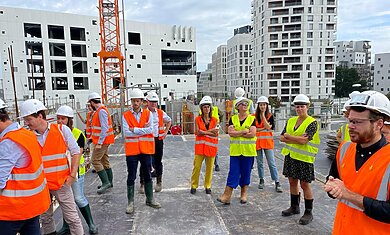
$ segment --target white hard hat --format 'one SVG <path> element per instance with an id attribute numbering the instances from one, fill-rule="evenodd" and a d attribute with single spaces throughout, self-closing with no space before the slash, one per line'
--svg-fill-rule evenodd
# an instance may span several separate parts
<path id="1" fill-rule="evenodd" d="M 353 92 L 349 94 L 349 98 L 351 98 L 356 95 L 361 93 L 358 91 L 353 91 Z"/>
<path id="2" fill-rule="evenodd" d="M 234 93 L 234 94 L 236 98 L 243 97 L 245 93 L 245 91 L 242 87 L 238 87 L 238 89 L 237 87 Z"/>
<path id="3" fill-rule="evenodd" d="M 238 105 L 244 102 L 249 102 L 249 99 L 248 99 L 244 97 L 240 97 L 236 99 L 235 107 L 237 110 Z"/>
<path id="4" fill-rule="evenodd" d="M 129 97 L 130 99 L 137 98 L 142 99 L 146 98 L 144 96 L 144 94 L 141 89 L 137 88 L 135 88 L 129 91 Z"/>
<path id="5" fill-rule="evenodd" d="M 384 124 L 386 125 L 390 125 L 390 121 L 385 121 Z"/>
<path id="6" fill-rule="evenodd" d="M 20 108 L 20 114 L 19 118 L 22 118 L 38 112 L 43 110 L 47 110 L 47 109 L 41 101 L 34 99 L 30 99 L 23 102 Z"/>
<path id="7" fill-rule="evenodd" d="M 151 91 L 147 93 L 146 100 L 153 102 L 158 102 L 159 100 L 158 96 L 156 92 Z"/>
<path id="8" fill-rule="evenodd" d="M 1 99 L 0 100 L 0 109 L 3 109 L 8 107 L 6 103 Z"/>
<path id="9" fill-rule="evenodd" d="M 201 106 L 205 104 L 213 105 L 212 104 L 212 100 L 210 96 L 204 96 L 201 100 L 199 104 Z"/>
<path id="10" fill-rule="evenodd" d="M 296 96 L 293 101 L 293 104 L 301 103 L 306 104 L 310 104 L 310 100 L 309 99 L 306 95 L 302 94 L 300 94 Z"/>
<path id="11" fill-rule="evenodd" d="M 365 91 L 352 97 L 350 103 L 346 108 L 355 107 L 363 107 L 370 110 L 383 114 L 390 118 L 390 102 L 388 98 L 383 94 L 379 92 L 370 90 L 371 91 Z"/>
<path id="12" fill-rule="evenodd" d="M 257 103 L 265 103 L 269 104 L 269 101 L 267 97 L 265 96 L 261 96 L 257 99 Z"/>
<path id="13" fill-rule="evenodd" d="M 348 112 L 347 107 L 350 103 L 351 99 L 350 99 L 346 101 L 342 109 L 342 112 L 347 112 L 347 110 Z"/>
<path id="14" fill-rule="evenodd" d="M 97 92 L 93 92 L 91 93 L 90 93 L 88 97 L 88 101 L 92 100 L 93 99 L 101 99 L 101 97 Z"/>
<path id="15" fill-rule="evenodd" d="M 64 116 L 72 118 L 74 117 L 74 113 L 72 108 L 66 105 L 64 105 L 59 107 L 56 113 L 56 115 Z"/>

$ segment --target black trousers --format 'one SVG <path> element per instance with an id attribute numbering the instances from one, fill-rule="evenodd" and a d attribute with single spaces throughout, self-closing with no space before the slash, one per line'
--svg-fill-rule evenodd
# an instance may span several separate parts
<path id="1" fill-rule="evenodd" d="M 138 167 L 138 162 L 140 162 L 140 178 L 142 178 L 145 183 L 147 183 L 151 181 L 151 175 L 150 171 L 151 165 L 151 155 L 149 154 L 138 154 L 140 155 L 130 156 L 126 156 L 126 161 L 128 173 L 127 184 L 129 186 L 135 185 L 135 181 Z"/>
<path id="2" fill-rule="evenodd" d="M 153 167 L 155 170 L 157 176 L 162 176 L 163 172 L 163 166 L 162 162 L 163 152 L 163 140 L 159 140 L 158 137 L 156 137 L 154 138 L 155 148 L 155 154 L 152 155 L 151 163 Z M 143 176 L 142 178 L 143 173 L 143 169 L 141 167 L 140 169 L 140 183 L 144 183 Z M 151 171 L 151 169 L 148 170 Z"/>

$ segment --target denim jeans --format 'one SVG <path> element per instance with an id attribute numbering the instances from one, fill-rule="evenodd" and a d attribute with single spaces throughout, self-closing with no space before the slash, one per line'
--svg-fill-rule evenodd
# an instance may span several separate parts
<path id="1" fill-rule="evenodd" d="M 273 149 L 259 149 L 261 150 L 257 150 L 257 158 L 256 156 L 257 162 L 258 174 L 260 179 L 262 179 L 264 178 L 264 174 L 263 155 L 263 151 L 264 151 L 268 164 L 272 180 L 276 181 L 274 182 L 279 182 L 279 178 L 277 169 L 275 163 L 274 153 Z"/>
<path id="2" fill-rule="evenodd" d="M 128 170 L 127 186 L 133 186 L 135 183 L 138 165 L 138 160 L 140 163 L 140 169 L 143 175 L 144 183 L 148 183 L 148 182 L 152 181 L 151 176 L 150 168 L 151 166 L 151 155 L 149 154 L 137 154 L 139 155 L 126 156 L 127 172 Z"/>
<path id="3" fill-rule="evenodd" d="M 41 233 L 40 231 L 39 216 L 37 216 L 30 219 L 17 221 L 6 221 L 0 220 L 0 230 L 2 235 L 14 235 L 18 233 L 18 232 L 22 235 L 40 235 Z"/>
<path id="4" fill-rule="evenodd" d="M 88 201 L 84 194 L 84 182 L 85 178 L 83 174 L 82 176 L 78 176 L 80 177 L 72 184 L 72 190 L 73 192 L 76 205 L 80 208 L 82 208 L 88 205 Z"/>

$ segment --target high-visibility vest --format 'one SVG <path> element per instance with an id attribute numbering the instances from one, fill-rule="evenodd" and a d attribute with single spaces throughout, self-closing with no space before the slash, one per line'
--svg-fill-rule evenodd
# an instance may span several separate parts
<path id="1" fill-rule="evenodd" d="M 93 116 L 92 121 L 92 127 L 91 125 L 92 133 L 92 141 L 95 145 L 98 144 L 99 136 L 100 138 L 101 129 L 101 125 L 99 117 L 99 113 L 101 109 L 103 109 L 107 112 L 108 116 L 108 129 L 106 133 L 107 135 L 104 140 L 103 144 L 110 144 L 114 143 L 114 138 L 115 138 L 113 129 L 112 124 L 112 120 L 110 114 L 108 110 L 105 106 L 102 106 L 96 110 Z"/>
<path id="2" fill-rule="evenodd" d="M 132 156 L 140 154 L 154 154 L 155 152 L 154 138 L 153 133 L 148 134 L 136 137 L 131 137 L 125 136 L 125 150 L 126 156 Z M 141 115 L 139 123 L 134 116 L 131 111 L 126 111 L 124 114 L 124 118 L 130 128 L 138 127 L 139 128 L 144 128 L 148 121 L 151 114 L 148 109 L 143 109 Z"/>
<path id="3" fill-rule="evenodd" d="M 317 122 L 317 130 L 312 139 L 308 143 L 304 144 L 286 144 L 281 153 L 286 156 L 286 155 L 290 154 L 290 157 L 297 160 L 309 163 L 314 163 L 316 154 L 318 153 L 318 148 L 320 144 L 319 130 L 319 126 Z M 298 119 L 298 115 L 289 119 L 287 123 L 286 129 L 286 133 L 295 136 L 301 136 L 305 133 L 306 129 L 311 123 L 315 121 L 314 117 L 308 116 L 301 124 L 296 131 L 294 127 Z"/>
<path id="4" fill-rule="evenodd" d="M 388 201 L 390 197 L 390 144 L 384 146 L 369 158 L 357 172 L 355 163 L 356 155 L 356 143 L 346 142 L 339 146 L 336 158 L 339 175 L 345 186 L 350 190 L 355 193 L 381 201 Z M 389 234 L 390 230 L 390 224 L 378 221 L 366 215 L 361 208 L 348 201 L 341 199 L 338 203 L 334 223 L 333 234 L 369 234 L 382 235 Z"/>
<path id="5" fill-rule="evenodd" d="M 67 148 L 64 138 L 60 129 L 62 129 L 62 124 L 55 124 L 51 123 L 50 128 L 46 140 L 42 149 L 42 156 L 44 169 L 49 189 L 52 190 L 57 190 L 61 188 L 67 178 L 70 174 L 70 171 L 66 154 Z"/>
<path id="6" fill-rule="evenodd" d="M 348 123 L 344 124 L 344 125 L 340 127 L 341 136 L 341 140 L 344 142 L 351 141 L 350 139 L 349 130 L 349 124 Z"/>
<path id="7" fill-rule="evenodd" d="M 257 150 L 262 149 L 274 149 L 274 146 L 273 131 L 271 130 L 264 129 L 260 131 L 256 131 L 256 135 L 257 139 L 256 144 L 256 148 Z M 264 128 L 264 120 L 262 119 L 260 123 L 256 119 L 256 128 Z M 272 114 L 269 114 L 267 118 L 266 117 L 267 121 L 272 117 Z"/>
<path id="8" fill-rule="evenodd" d="M 78 173 L 80 177 L 81 176 L 84 175 L 86 171 L 86 167 L 85 162 L 84 155 L 83 153 L 80 157 L 79 165 L 78 169 Z M 74 127 L 72 130 L 72 133 L 76 140 L 77 141 L 82 134 L 84 141 L 85 144 L 86 138 L 83 132 L 79 129 Z"/>
<path id="9" fill-rule="evenodd" d="M 213 136 L 204 135 L 198 136 L 200 135 L 196 135 L 195 146 L 195 154 L 198 155 L 203 155 L 207 157 L 215 157 L 217 153 L 218 147 L 218 136 L 213 137 Z M 203 131 L 207 131 L 207 129 L 203 120 L 201 116 L 197 116 L 195 120 L 197 124 L 199 129 Z M 217 122 L 216 118 L 212 117 L 209 124 L 209 130 L 213 129 L 217 126 Z"/>
<path id="10" fill-rule="evenodd" d="M 246 112 L 248 114 L 250 114 L 250 108 L 252 105 L 253 101 L 249 99 L 247 100 L 249 100 L 248 104 L 248 108 Z M 233 102 L 233 110 L 234 114 L 238 114 L 238 111 L 235 107 L 236 103 L 236 99 L 234 99 Z"/>
<path id="11" fill-rule="evenodd" d="M 92 129 L 91 125 L 93 113 L 94 113 L 93 111 L 89 111 L 87 114 L 86 123 L 86 136 L 88 139 L 91 138 L 92 133 Z"/>
<path id="12" fill-rule="evenodd" d="M 257 156 L 256 145 L 256 136 L 255 136 L 251 138 L 239 137 L 230 137 L 230 156 L 238 156 L 242 155 L 247 157 L 256 156 Z M 240 130 L 250 129 L 255 118 L 254 116 L 248 115 L 242 126 L 240 125 L 240 121 L 238 116 L 237 114 L 232 116 L 232 122 L 234 127 L 236 131 L 242 131 Z"/>
<path id="13" fill-rule="evenodd" d="M 156 109 L 158 117 L 158 138 L 159 140 L 163 140 L 165 136 L 165 131 L 163 117 L 163 111 L 160 109 Z"/>
<path id="14" fill-rule="evenodd" d="M 28 166 L 20 168 L 14 167 L 4 189 L 0 193 L 0 220 L 5 221 L 11 221 L 26 220 L 37 216 L 45 212 L 49 208 L 51 201 L 49 191 L 47 185 L 42 163 L 41 148 L 35 135 L 30 131 L 23 128 L 17 130 L 8 132 L 2 139 L 10 139 L 24 148 L 32 159 Z"/>
<path id="15" fill-rule="evenodd" d="M 212 106 L 212 117 L 216 118 L 217 120 L 218 123 L 220 121 L 219 116 L 218 107 L 216 106 Z M 203 114 L 202 113 L 201 109 L 199 109 L 199 115 Z"/>

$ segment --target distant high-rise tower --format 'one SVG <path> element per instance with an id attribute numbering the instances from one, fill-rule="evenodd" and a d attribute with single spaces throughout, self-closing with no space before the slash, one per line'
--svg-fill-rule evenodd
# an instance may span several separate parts
<path id="1" fill-rule="evenodd" d="M 258 95 L 277 96 L 284 102 L 290 102 L 298 93 L 305 93 L 313 99 L 323 99 L 333 97 L 335 80 L 335 48 L 333 44 L 336 30 L 336 12 L 337 0 L 252 0 L 252 29 L 253 38 L 252 69 L 253 83 L 258 82 L 257 91 L 252 92 Z"/>

